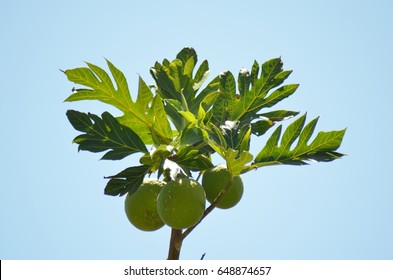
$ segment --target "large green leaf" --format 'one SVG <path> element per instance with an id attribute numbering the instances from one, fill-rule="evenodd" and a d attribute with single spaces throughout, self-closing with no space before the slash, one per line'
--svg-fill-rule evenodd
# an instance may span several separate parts
<path id="1" fill-rule="evenodd" d="M 186 104 L 190 104 L 195 97 L 195 95 L 201 84 L 205 80 L 208 73 L 208 65 L 205 61 L 198 70 L 195 78 L 193 78 L 193 72 L 197 62 L 197 55 L 194 49 L 185 47 L 177 55 L 176 59 L 170 62 L 166 59 L 161 63 L 156 62 L 154 66 L 150 70 L 151 73 L 156 82 L 159 91 L 158 92 L 163 99 L 173 99 L 182 102 L 183 98 Z"/>
<path id="2" fill-rule="evenodd" d="M 68 119 L 75 129 L 85 133 L 76 137 L 73 141 L 79 145 L 78 149 L 93 152 L 101 152 L 109 150 L 101 159 L 105 159 L 118 160 L 134 153 L 141 152 L 146 153 L 147 149 L 143 142 L 137 134 L 128 127 L 120 124 L 110 113 L 106 112 L 103 113 L 101 118 L 93 114 L 87 114 L 72 110 L 68 110 L 66 114 Z"/>
<path id="3" fill-rule="evenodd" d="M 342 130 L 326 132 L 319 132 L 313 141 L 309 144 L 308 143 L 313 133 L 319 118 L 313 120 L 305 126 L 306 115 L 303 115 L 287 127 L 287 128 L 281 138 L 282 125 L 280 125 L 269 138 L 265 146 L 256 157 L 253 166 L 257 167 L 269 165 L 284 164 L 291 164 L 298 165 L 307 164 L 306 161 L 331 161 L 343 156 L 343 154 L 335 152 L 340 146 L 346 129 Z M 295 143 L 297 139 L 296 146 L 292 147 Z"/>
<path id="4" fill-rule="evenodd" d="M 193 75 L 198 60 L 195 50 L 191 48 L 183 48 L 178 54 L 175 59 L 171 62 L 165 58 L 162 63 L 156 62 L 150 71 L 157 85 L 157 92 L 164 101 L 166 112 L 178 130 L 184 129 L 188 122 L 183 122 L 183 116 L 177 111 L 188 111 L 196 115 L 199 109 L 200 104 L 204 103 L 205 109 L 210 107 L 215 99 L 214 93 L 219 88 L 215 81 L 211 82 L 200 94 L 196 95 L 209 74 L 209 66 L 206 60 L 202 62 L 195 75 Z"/>
<path id="5" fill-rule="evenodd" d="M 110 179 L 106 185 L 104 193 L 108 195 L 117 196 L 117 195 L 121 196 L 127 193 L 133 194 L 141 185 L 146 174 L 149 173 L 150 166 L 144 165 L 136 166 L 130 167 L 126 169 L 115 175 L 106 177 L 108 179 Z"/>
<path id="6" fill-rule="evenodd" d="M 101 68 L 91 63 L 87 63 L 87 67 L 66 70 L 65 73 L 70 81 L 88 88 L 77 89 L 64 101 L 97 100 L 109 104 L 121 110 L 124 114 L 117 119 L 123 124 L 129 127 L 138 134 L 145 144 L 152 144 L 161 141 L 164 143 L 169 143 L 173 137 L 169 122 L 164 114 L 162 101 L 159 97 L 154 101 L 153 95 L 150 89 L 143 80 L 139 76 L 139 88 L 136 103 L 132 100 L 124 74 L 109 61 L 107 59 L 107 64 L 113 79 Z"/>
<path id="7" fill-rule="evenodd" d="M 247 78 L 248 71 L 244 69 L 240 70 L 238 82 L 240 83 L 239 88 L 240 97 L 234 102 L 233 109 L 231 113 L 231 120 L 241 120 L 245 116 L 251 112 L 258 111 L 264 107 L 263 103 L 267 94 L 268 94 L 269 90 L 281 84 L 289 75 L 292 71 L 283 71 L 282 67 L 283 64 L 280 58 L 275 58 L 263 63 L 261 69 L 262 69 L 260 78 L 258 77 L 259 69 L 258 63 L 255 61 L 253 64 L 249 82 L 246 80 L 245 82 L 241 81 Z M 250 90 L 248 88 L 250 83 L 252 86 Z"/>
<path id="8" fill-rule="evenodd" d="M 67 70 L 65 72 L 69 80 L 75 83 L 88 87 L 88 90 L 80 89 L 82 90 L 77 90 L 64 101 L 93 100 L 98 100 L 114 106 L 124 112 L 130 111 L 133 104 L 128 87 L 126 79 L 123 73 L 119 70 L 108 60 L 106 60 L 109 68 L 116 84 L 116 89 L 110 76 L 102 68 L 90 63 L 86 63 L 89 68 L 85 67 Z"/>
<path id="9" fill-rule="evenodd" d="M 218 85 L 214 89 L 216 93 L 213 105 L 210 111 L 206 108 L 208 119 L 219 127 L 223 126 L 227 121 L 239 121 L 239 125 L 237 130 L 231 132 L 231 136 L 227 135 L 226 139 L 233 143 L 239 142 L 234 138 L 239 138 L 237 134 L 246 126 L 248 128 L 251 122 L 251 133 L 257 136 L 261 136 L 273 126 L 276 122 L 284 120 L 297 114 L 297 112 L 282 110 L 264 113 L 259 113 L 262 109 L 271 107 L 294 93 L 299 86 L 295 84 L 286 85 L 276 88 L 282 84 L 292 71 L 284 71 L 282 67 L 283 65 L 281 58 L 274 58 L 262 64 L 261 68 L 255 60 L 250 72 L 243 68 L 240 70 L 237 81 L 238 85 L 230 71 L 224 71 L 218 77 Z M 228 143 L 229 147 L 235 148 L 234 144 Z M 238 91 L 236 94 L 236 87 Z"/>

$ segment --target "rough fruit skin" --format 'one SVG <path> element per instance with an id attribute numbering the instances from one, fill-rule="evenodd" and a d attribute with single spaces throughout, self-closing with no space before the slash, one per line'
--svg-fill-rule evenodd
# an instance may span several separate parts
<path id="1" fill-rule="evenodd" d="M 205 190 L 207 199 L 211 204 L 214 201 L 221 191 L 226 186 L 229 181 L 231 177 L 229 170 L 227 169 L 225 165 L 218 165 L 204 172 L 202 180 L 202 184 Z M 240 176 L 235 176 L 233 179 L 233 183 L 223 198 L 218 204 L 217 207 L 222 209 L 226 209 L 230 208 L 234 206 L 239 202 L 242 197 L 244 189 L 242 180 Z"/>
<path id="2" fill-rule="evenodd" d="M 162 189 L 157 200 L 157 210 L 162 220 L 169 226 L 175 229 L 182 229 L 191 227 L 200 221 L 204 213 L 206 201 L 206 197 L 204 189 L 197 181 L 187 178 L 183 178 L 175 181 L 169 181 Z"/>
<path id="3" fill-rule="evenodd" d="M 159 216 L 157 209 L 157 198 L 160 191 L 165 186 L 165 182 L 154 179 L 145 179 L 141 185 L 136 192 L 130 195 L 128 193 L 125 200 L 125 210 L 127 217 L 131 223 L 137 228 L 144 231 L 154 231 L 162 227 L 164 223 Z"/>

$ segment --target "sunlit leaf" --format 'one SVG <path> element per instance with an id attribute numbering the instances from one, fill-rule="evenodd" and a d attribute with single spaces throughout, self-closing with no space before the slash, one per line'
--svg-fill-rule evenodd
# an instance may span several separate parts
<path id="1" fill-rule="evenodd" d="M 138 94 L 136 102 L 136 103 L 140 109 L 141 107 L 142 111 L 146 114 L 148 112 L 149 108 L 150 107 L 153 100 L 153 94 L 150 89 L 145 82 L 141 77 L 139 77 L 139 81 Z"/>
<path id="2" fill-rule="evenodd" d="M 172 133 L 168 131 L 167 126 L 162 127 L 158 125 L 154 115 L 158 112 L 149 107 L 153 100 L 153 95 L 150 89 L 143 80 L 139 76 L 139 85 L 138 96 L 136 102 L 132 100 L 124 74 L 108 60 L 106 61 L 112 77 L 103 69 L 91 63 L 87 63 L 87 67 L 65 70 L 66 77 L 71 81 L 87 88 L 76 89 L 65 101 L 96 100 L 112 105 L 122 111 L 123 115 L 117 118 L 120 123 L 131 128 L 134 132 L 138 134 L 145 144 L 150 144 L 154 143 L 153 138 L 157 135 L 156 139 L 159 138 L 167 142 L 172 135 Z M 161 114 L 161 117 L 167 117 Z"/>
<path id="3" fill-rule="evenodd" d="M 202 62 L 195 75 L 194 80 L 193 89 L 196 91 L 201 87 L 208 77 L 210 72 L 209 69 L 208 61 L 206 60 Z"/>

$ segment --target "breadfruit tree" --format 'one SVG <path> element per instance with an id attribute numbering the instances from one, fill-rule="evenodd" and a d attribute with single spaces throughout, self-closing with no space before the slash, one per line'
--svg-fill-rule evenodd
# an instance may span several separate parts
<path id="1" fill-rule="evenodd" d="M 197 55 L 194 49 L 186 47 L 179 52 L 173 61 L 166 59 L 157 63 L 149 70 L 156 84 L 149 85 L 139 76 L 137 98 L 132 99 L 125 75 L 110 62 L 106 60 L 109 72 L 91 63 L 86 66 L 64 71 L 69 81 L 76 84 L 66 101 L 97 100 L 113 106 L 121 111 L 121 115 L 115 116 L 106 111 L 99 115 L 70 110 L 66 114 L 69 121 L 80 134 L 73 139 L 80 151 L 103 152 L 102 160 L 121 160 L 137 152 L 140 156 L 139 162 L 113 175 L 105 177 L 107 181 L 104 193 L 111 196 L 125 196 L 125 215 L 136 228 L 147 231 L 157 230 L 166 225 L 172 228 L 169 247 L 168 259 L 178 259 L 183 241 L 214 208 L 228 209 L 236 205 L 247 190 L 241 179 L 242 175 L 252 170 L 271 165 L 305 165 L 309 162 L 328 162 L 343 157 L 342 153 L 337 152 L 344 136 L 345 130 L 314 133 L 319 117 L 306 122 L 306 114 L 298 116 L 300 112 L 280 109 L 270 109 L 296 92 L 298 84 L 283 84 L 292 71 L 284 70 L 281 58 L 274 58 L 261 64 L 254 60 L 250 70 L 242 68 L 236 77 L 229 71 L 223 71 L 206 84 L 210 72 L 208 61 L 204 60 L 197 68 Z M 274 131 L 266 138 L 264 147 L 253 155 L 250 151 L 252 141 L 258 141 L 274 126 Z M 280 122 L 295 118 L 285 129 Z M 220 158 L 220 162 L 214 163 L 213 159 Z"/>

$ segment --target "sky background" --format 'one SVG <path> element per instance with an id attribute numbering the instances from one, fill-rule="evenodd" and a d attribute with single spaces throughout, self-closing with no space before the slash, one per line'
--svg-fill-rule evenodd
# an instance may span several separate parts
<path id="1" fill-rule="evenodd" d="M 208 58 L 212 77 L 227 69 L 236 75 L 241 67 L 250 68 L 255 58 L 259 63 L 281 55 L 285 69 L 294 71 L 286 83 L 301 83 L 294 95 L 277 105 L 275 109 L 297 110 L 308 115 L 308 120 L 321 116 L 316 131 L 348 128 L 339 152 L 349 155 L 332 163 L 315 163 L 304 167 L 283 166 L 267 167 L 244 175 L 245 193 L 240 203 L 230 210 L 214 210 L 184 242 L 181 259 L 199 259 L 204 252 L 207 259 L 393 259 L 393 245 L 392 118 L 393 17 L 393 2 L 388 0 L 358 1 L 250 1 L 174 1 L 75 1 L 1 1 L 0 3 L 1 64 L 0 108 L 2 161 L 0 172 L 0 259 L 166 259 L 170 232 L 168 226 L 150 234 L 131 227 L 124 213 L 124 198 L 103 195 L 106 180 L 102 177 L 115 174 L 127 167 L 138 164 L 138 156 L 119 161 L 100 161 L 101 154 L 77 151 L 77 145 L 71 143 L 77 133 L 68 122 L 65 113 L 68 108 L 99 114 L 110 108 L 97 102 L 63 103 L 74 85 L 59 70 L 80 67 L 87 61 L 106 68 L 104 57 L 110 60 L 125 73 L 134 98 L 137 90 L 138 73 L 149 83 L 153 83 L 148 69 L 163 58 L 173 59 L 184 46 L 195 47 L 200 62 Z M 266 137 L 254 141 L 256 148 L 262 147 Z"/>

